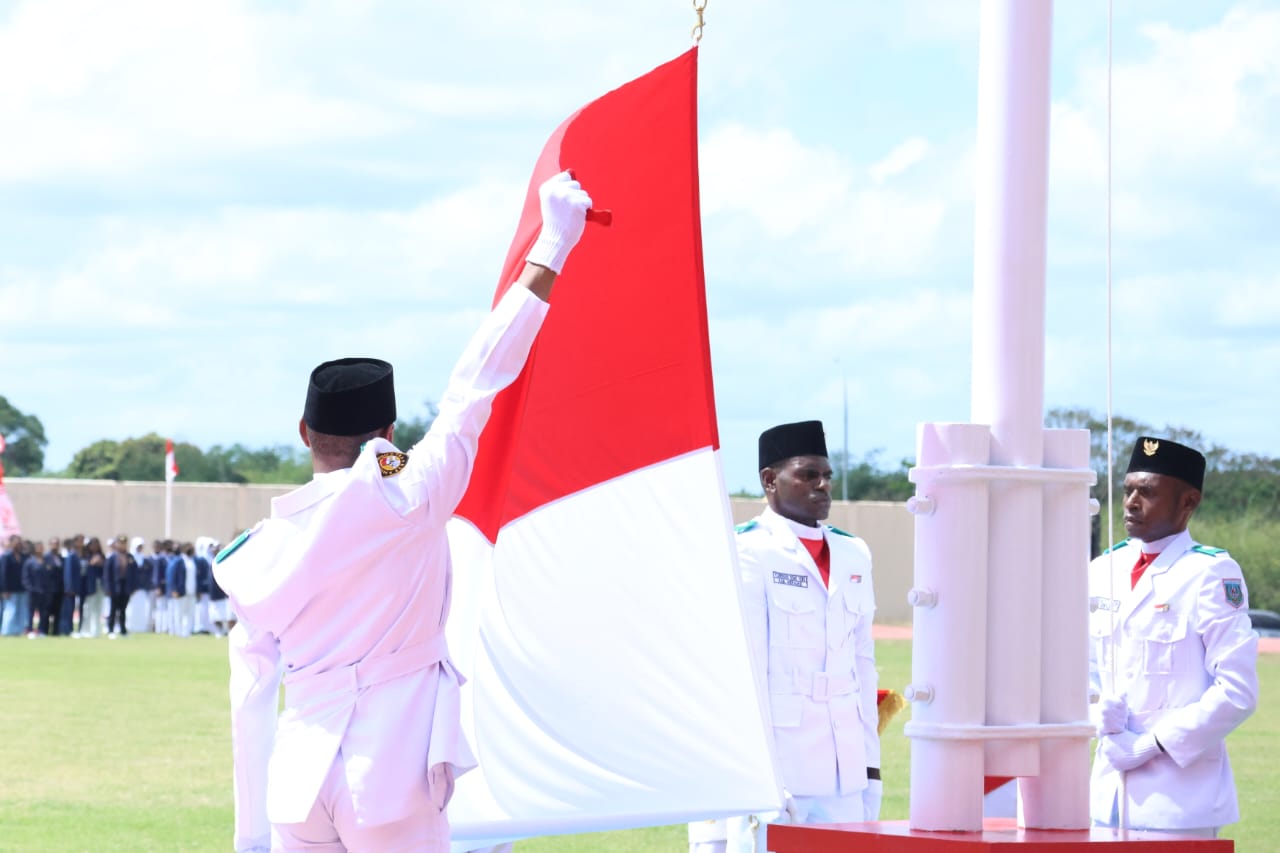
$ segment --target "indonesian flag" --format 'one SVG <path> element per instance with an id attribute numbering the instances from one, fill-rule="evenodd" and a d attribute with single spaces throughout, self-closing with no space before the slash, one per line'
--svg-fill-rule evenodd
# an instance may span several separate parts
<path id="1" fill-rule="evenodd" d="M 166 482 L 173 482 L 179 474 L 179 469 L 176 462 L 174 447 L 172 440 L 166 439 L 165 460 L 165 478 Z"/>
<path id="2" fill-rule="evenodd" d="M 732 522 L 718 451 L 703 279 L 697 168 L 696 48 L 582 108 L 554 132 L 537 163 L 495 300 L 514 282 L 540 226 L 537 187 L 552 174 L 571 167 L 598 206 L 613 210 L 612 227 L 589 225 L 555 286 L 552 307 L 523 374 L 497 398 L 481 442 L 471 485 L 450 525 L 456 585 L 447 636 L 455 660 L 470 680 L 463 690 L 463 723 L 481 766 L 460 779 L 449 811 L 455 849 L 468 849 L 526 836 L 665 824 L 778 809 L 781 797 L 746 640 Z"/>

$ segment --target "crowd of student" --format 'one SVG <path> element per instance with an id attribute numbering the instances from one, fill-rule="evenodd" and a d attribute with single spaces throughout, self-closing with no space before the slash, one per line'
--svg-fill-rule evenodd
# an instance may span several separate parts
<path id="1" fill-rule="evenodd" d="M 149 555 L 142 537 L 116 536 L 104 547 L 99 537 L 50 538 L 47 542 L 26 540 L 12 535 L 0 551 L 0 636 L 95 638 L 102 636 L 114 639 L 131 633 L 154 632 L 186 637 L 196 634 L 224 635 L 234 622 L 226 596 L 213 578 L 211 564 L 220 544 L 211 537 L 200 537 L 194 542 L 155 541 Z"/>

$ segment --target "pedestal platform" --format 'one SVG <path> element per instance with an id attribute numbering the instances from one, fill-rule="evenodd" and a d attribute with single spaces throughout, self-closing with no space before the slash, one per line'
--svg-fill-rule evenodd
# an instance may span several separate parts
<path id="1" fill-rule="evenodd" d="M 1234 842 L 1230 840 L 1193 838 L 1167 833 L 1129 831 L 1122 837 L 1118 830 L 1098 828 L 1077 831 L 1019 829 L 1014 818 L 989 818 L 984 820 L 982 833 L 911 831 L 906 821 L 898 821 L 794 826 L 771 824 L 768 829 L 769 849 L 775 853 L 940 853 L 986 853 L 991 850 L 1011 853 L 1071 853 L 1088 850 L 1098 853 L 1234 853 Z"/>

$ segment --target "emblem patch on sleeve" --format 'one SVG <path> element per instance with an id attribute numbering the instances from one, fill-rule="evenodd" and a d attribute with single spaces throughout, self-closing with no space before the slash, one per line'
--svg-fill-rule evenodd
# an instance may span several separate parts
<path id="1" fill-rule="evenodd" d="M 1241 579 L 1223 579 L 1223 586 L 1227 603 L 1236 608 L 1242 606 L 1244 599 L 1243 584 Z"/>
<path id="2" fill-rule="evenodd" d="M 395 475 L 401 472 L 407 463 L 408 459 L 407 454 L 398 451 L 381 453 L 377 455 L 377 460 L 382 477 L 387 477 Z"/>
<path id="3" fill-rule="evenodd" d="M 784 573 L 774 571 L 772 575 L 774 583 L 796 587 L 807 588 L 808 584 L 808 577 L 804 575 L 797 575 Z"/>

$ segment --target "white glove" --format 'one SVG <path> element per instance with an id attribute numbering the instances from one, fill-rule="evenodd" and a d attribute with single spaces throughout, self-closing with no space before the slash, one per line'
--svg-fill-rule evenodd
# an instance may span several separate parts
<path id="1" fill-rule="evenodd" d="M 784 813 L 787 818 L 786 822 L 790 824 L 798 824 L 798 816 L 797 807 L 794 799 L 790 793 L 784 790 Z"/>
<path id="2" fill-rule="evenodd" d="M 883 789 L 882 781 L 877 779 L 869 779 L 867 787 L 863 791 L 863 821 L 879 821 Z"/>
<path id="3" fill-rule="evenodd" d="M 1099 751 L 1113 767 L 1121 771 L 1132 770 L 1146 763 L 1160 752 L 1155 736 L 1149 732 L 1140 734 L 1128 731 L 1123 731 L 1118 733 L 1103 735 L 1099 741 Z"/>
<path id="4" fill-rule="evenodd" d="M 567 170 L 550 178 L 542 184 L 539 190 L 542 222 L 541 230 L 537 239 L 526 258 L 528 262 L 545 267 L 559 274 L 568 255 L 584 232 L 586 214 L 592 203 L 590 197 Z"/>
<path id="5" fill-rule="evenodd" d="M 1128 713 L 1127 705 L 1124 698 L 1116 695 L 1107 694 L 1101 696 L 1097 703 L 1089 706 L 1089 718 L 1094 726 L 1098 736 L 1113 734 L 1125 731 L 1127 727 Z"/>

